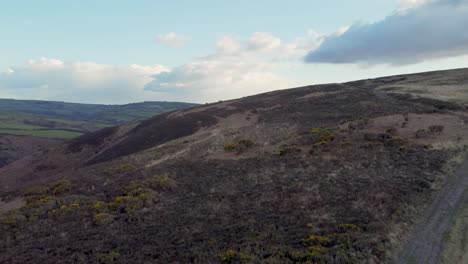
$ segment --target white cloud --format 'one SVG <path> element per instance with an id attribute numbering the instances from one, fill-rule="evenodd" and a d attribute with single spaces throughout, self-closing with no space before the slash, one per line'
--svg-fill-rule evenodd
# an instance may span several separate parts
<path id="1" fill-rule="evenodd" d="M 158 42 L 163 44 L 168 47 L 173 48 L 180 48 L 184 46 L 191 40 L 191 38 L 187 36 L 179 35 L 174 32 L 168 32 L 170 33 L 162 34 L 158 35 L 156 38 Z"/>
<path id="2" fill-rule="evenodd" d="M 399 10 L 397 11 L 403 12 L 409 9 L 415 8 L 425 4 L 431 1 L 432 0 L 400 0 L 399 6 Z"/>
<path id="3" fill-rule="evenodd" d="M 12 68 L 7 68 L 3 73 L 3 75 L 10 75 L 14 73 L 14 70 L 10 69 Z"/>
<path id="4" fill-rule="evenodd" d="M 402 2 L 403 11 L 397 12 L 378 22 L 370 24 L 362 23 L 356 23 L 340 34 L 332 34 L 325 39 L 319 48 L 311 50 L 305 58 L 305 62 L 316 63 L 336 63 L 399 64 L 413 64 L 434 59 L 468 54 L 468 32 L 466 28 L 468 24 L 468 0 L 440 0 L 426 1 L 415 0 Z"/>
<path id="5" fill-rule="evenodd" d="M 229 55 L 234 55 L 238 54 L 241 50 L 241 46 L 240 43 L 231 36 L 225 36 L 221 38 L 220 38 L 217 43 L 217 50 L 218 54 Z"/>
<path id="6" fill-rule="evenodd" d="M 248 38 L 241 40 L 229 35 L 220 38 L 216 44 L 216 50 L 210 55 L 198 58 L 176 67 L 169 69 L 161 65 L 145 65 L 133 64 L 126 67 L 120 67 L 92 62 L 67 62 L 57 59 L 44 58 L 29 61 L 21 65 L 9 67 L 6 71 L 0 74 L 0 97 L 10 97 L 22 99 L 37 99 L 100 103 L 124 103 L 149 100 L 187 101 L 203 103 L 235 98 L 305 84 L 295 82 L 288 78 L 284 72 L 302 64 L 300 57 L 308 50 L 316 46 L 323 40 L 323 36 L 312 30 L 290 42 L 282 41 L 271 33 L 261 32 L 254 33 Z"/>
<path id="7" fill-rule="evenodd" d="M 278 73 L 290 66 L 290 59 L 299 61 L 299 57 L 312 47 L 316 47 L 324 37 L 314 31 L 310 31 L 304 36 L 296 39 L 290 43 L 285 43 L 270 33 L 264 32 L 255 32 L 246 40 L 241 42 L 230 36 L 224 36 L 217 43 L 217 49 L 215 53 L 174 68 L 169 72 L 153 75 L 154 80 L 146 85 L 147 90 L 173 94 L 184 95 L 185 101 L 206 102 L 228 99 L 284 88 L 289 88 L 299 84 Z"/>
<path id="8" fill-rule="evenodd" d="M 249 49 L 256 51 L 265 52 L 271 52 L 277 50 L 281 47 L 281 40 L 270 33 L 264 32 L 255 32 L 250 38 L 248 42 L 248 45 Z"/>
<path id="9" fill-rule="evenodd" d="M 154 91 L 181 95 L 189 101 L 202 102 L 209 102 L 235 98 L 267 91 L 294 86 L 295 83 L 283 77 L 279 76 L 273 72 L 274 65 L 259 62 L 249 61 L 231 60 L 227 58 L 210 58 L 196 61 L 177 67 L 168 72 L 155 75 L 153 81 L 146 85 L 146 89 Z"/>
<path id="10" fill-rule="evenodd" d="M 304 36 L 296 38 L 294 42 L 293 43 L 288 45 L 289 49 L 294 53 L 301 53 L 296 55 L 302 55 L 303 52 L 313 50 L 320 46 L 320 45 L 323 41 L 325 37 L 325 36 L 321 34 L 314 30 L 308 30 Z M 345 27 L 341 29 L 344 30 Z"/>
<path id="11" fill-rule="evenodd" d="M 6 71 L 8 74 L 0 75 L 0 96 L 5 97 L 12 97 L 26 99 L 39 99 L 73 101 L 91 102 L 100 103 L 122 103 L 149 100 L 155 100 L 159 99 L 158 95 L 144 90 L 144 85 L 152 80 L 151 75 L 160 73 L 169 70 L 163 66 L 159 65 L 148 66 L 134 65 L 127 67 L 116 67 L 108 65 L 91 62 L 78 62 L 68 63 L 55 59 L 43 58 L 39 60 L 31 60 L 27 63 L 23 65 L 11 67 Z"/>

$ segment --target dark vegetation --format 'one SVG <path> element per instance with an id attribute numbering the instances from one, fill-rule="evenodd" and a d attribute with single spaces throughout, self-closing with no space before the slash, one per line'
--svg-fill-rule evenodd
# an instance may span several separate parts
<path id="1" fill-rule="evenodd" d="M 29 160 L 20 160 L 0 170 L 0 196 L 4 205 L 20 200 L 25 202 L 0 216 L 0 263 L 55 263 L 67 261 L 77 263 L 267 263 L 275 264 L 318 263 L 390 263 L 402 240 L 410 230 L 418 216 L 444 182 L 451 165 L 450 160 L 464 150 L 461 142 L 458 148 L 429 148 L 430 141 L 418 142 L 417 128 L 407 136 L 400 133 L 403 122 L 407 128 L 413 126 L 411 114 L 430 115 L 437 113 L 452 114 L 448 108 L 442 109 L 430 101 L 415 103 L 412 98 L 383 95 L 375 92 L 377 86 L 391 81 L 378 79 L 373 82 L 321 85 L 274 92 L 160 115 L 147 120 L 117 137 L 118 129 L 106 129 L 79 137 L 54 150 L 39 154 Z M 451 130 L 441 124 L 424 126 L 434 143 Z M 395 115 L 402 118 L 390 126 L 372 127 L 375 118 Z M 246 124 L 224 127 L 225 120 L 234 114 L 245 116 Z M 306 95 L 317 93 L 334 92 L 318 98 Z"/>

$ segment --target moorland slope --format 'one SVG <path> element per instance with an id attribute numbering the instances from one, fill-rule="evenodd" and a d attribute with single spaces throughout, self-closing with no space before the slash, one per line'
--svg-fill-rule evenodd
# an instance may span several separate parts
<path id="1" fill-rule="evenodd" d="M 278 91 L 161 114 L 140 123 L 107 128 L 91 133 L 9 164 L 0 170 L 0 191 L 2 214 L 0 221 L 0 263 L 55 263 L 60 262 L 95 263 L 391 263 L 403 248 L 433 202 L 465 158 L 468 144 L 468 69 L 457 70 L 396 76 L 337 84 L 317 85 Z"/>

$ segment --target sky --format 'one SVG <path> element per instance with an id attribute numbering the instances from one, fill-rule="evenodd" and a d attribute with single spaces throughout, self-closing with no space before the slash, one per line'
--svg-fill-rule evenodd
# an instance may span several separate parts
<path id="1" fill-rule="evenodd" d="M 18 0 L 12 1 L 0 0 L 0 98 L 66 101 L 71 102 L 117 104 L 147 101 L 179 101 L 203 103 L 232 99 L 268 91 L 321 83 L 340 82 L 398 74 L 468 67 L 468 0 L 356 0 L 350 1 L 280 0 L 232 1 L 206 0 L 189 1 L 119 0 L 83 0 L 79 1 L 49 0 Z"/>

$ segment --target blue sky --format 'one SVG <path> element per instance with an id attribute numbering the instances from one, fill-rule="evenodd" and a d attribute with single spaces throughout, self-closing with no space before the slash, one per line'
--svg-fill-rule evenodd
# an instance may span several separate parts
<path id="1" fill-rule="evenodd" d="M 467 0 L 419 0 L 291 1 L 258 0 L 254 1 L 122 1 L 90 1 L 6 1 L 0 0 L 0 97 L 24 99 L 38 99 L 96 103 L 125 103 L 149 100 L 168 100 L 206 102 L 235 98 L 256 93 L 315 83 L 336 82 L 402 73 L 451 68 L 468 67 L 468 38 L 464 32 L 468 24 Z"/>

